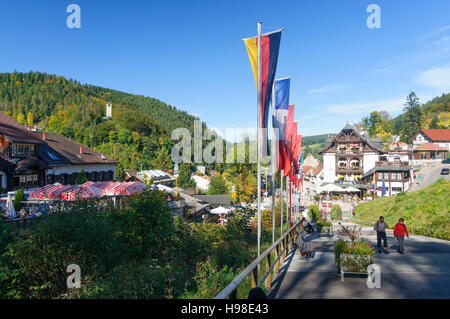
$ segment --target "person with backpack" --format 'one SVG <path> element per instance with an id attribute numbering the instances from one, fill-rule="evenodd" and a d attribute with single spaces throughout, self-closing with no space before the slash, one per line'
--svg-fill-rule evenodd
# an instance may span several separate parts
<path id="1" fill-rule="evenodd" d="M 404 239 L 405 233 L 409 241 L 409 236 L 406 225 L 404 223 L 404 219 L 400 218 L 397 224 L 395 225 L 394 230 L 394 236 L 398 241 L 398 252 L 403 255 L 404 255 Z"/>
<path id="2" fill-rule="evenodd" d="M 385 241 L 384 242 L 384 253 L 388 255 L 387 246 L 388 248 L 387 241 L 386 230 L 388 226 L 386 222 L 384 222 L 384 217 L 380 216 L 378 221 L 374 224 L 374 230 L 376 230 L 377 234 L 377 243 L 378 253 L 381 253 L 381 240 Z"/>

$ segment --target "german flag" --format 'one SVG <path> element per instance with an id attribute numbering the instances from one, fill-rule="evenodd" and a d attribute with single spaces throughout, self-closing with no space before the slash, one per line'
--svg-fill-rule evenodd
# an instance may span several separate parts
<path id="1" fill-rule="evenodd" d="M 272 91 L 276 70 L 282 29 L 273 32 L 261 35 L 261 114 L 261 128 L 263 129 L 268 127 L 268 120 Z M 245 44 L 250 60 L 255 79 L 256 87 L 258 86 L 258 52 L 257 37 L 244 39 Z M 266 154 L 267 136 L 265 133 L 263 136 L 262 143 L 264 152 L 262 153 Z M 263 130 L 264 133 L 267 130 Z"/>

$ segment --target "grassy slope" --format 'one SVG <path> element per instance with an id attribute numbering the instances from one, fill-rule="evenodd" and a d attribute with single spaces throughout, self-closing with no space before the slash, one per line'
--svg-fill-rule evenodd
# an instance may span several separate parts
<path id="1" fill-rule="evenodd" d="M 439 181 L 422 190 L 418 191 L 385 198 L 357 206 L 356 211 L 357 218 L 362 220 L 375 222 L 382 214 L 391 229 L 401 216 L 403 217 L 411 233 L 413 233 L 450 240 L 450 181 L 439 180 Z"/>

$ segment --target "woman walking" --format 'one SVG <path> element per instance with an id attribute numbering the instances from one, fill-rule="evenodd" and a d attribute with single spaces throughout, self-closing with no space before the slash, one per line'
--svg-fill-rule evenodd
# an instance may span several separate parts
<path id="1" fill-rule="evenodd" d="M 405 233 L 409 241 L 409 236 L 406 225 L 404 223 L 404 219 L 402 218 L 401 217 L 396 225 L 395 224 L 394 231 L 394 239 L 395 237 L 398 241 L 398 252 L 403 255 L 404 253 L 404 239 Z"/>

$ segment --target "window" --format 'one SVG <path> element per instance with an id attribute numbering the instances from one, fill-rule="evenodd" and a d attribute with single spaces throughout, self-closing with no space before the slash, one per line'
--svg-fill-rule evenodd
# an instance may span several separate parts
<path id="1" fill-rule="evenodd" d="M 400 187 L 392 187 L 392 192 L 401 192 L 402 190 L 402 188 Z"/>
<path id="2" fill-rule="evenodd" d="M 421 153 L 421 159 L 426 159 L 426 153 Z"/>
<path id="3" fill-rule="evenodd" d="M 378 173 L 378 180 L 383 180 L 383 173 Z"/>
<path id="4" fill-rule="evenodd" d="M 384 175 L 384 180 L 389 180 L 389 173 L 385 172 Z"/>
<path id="5" fill-rule="evenodd" d="M 12 157 L 25 157 L 34 156 L 35 154 L 35 146 L 31 144 L 14 144 L 11 149 L 12 153 Z"/>

